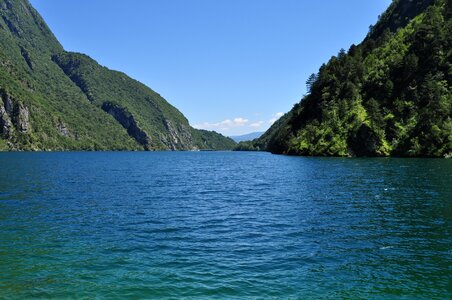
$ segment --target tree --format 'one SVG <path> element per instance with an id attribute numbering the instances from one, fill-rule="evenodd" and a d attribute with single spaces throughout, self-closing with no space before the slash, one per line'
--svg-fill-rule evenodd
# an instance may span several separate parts
<path id="1" fill-rule="evenodd" d="M 318 74 L 314 73 L 312 73 L 308 78 L 306 82 L 307 93 L 311 93 L 313 85 L 314 85 L 318 78 Z"/>

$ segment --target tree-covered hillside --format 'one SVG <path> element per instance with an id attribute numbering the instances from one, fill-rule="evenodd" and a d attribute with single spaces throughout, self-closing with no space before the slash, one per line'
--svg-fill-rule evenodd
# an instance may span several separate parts
<path id="1" fill-rule="evenodd" d="M 223 136 L 213 132 L 206 134 L 190 127 L 188 121 L 181 113 L 158 94 L 141 83 L 120 72 L 112 71 L 99 65 L 86 55 L 74 53 L 62 52 L 52 57 L 53 61 L 58 64 L 65 73 L 83 92 L 91 103 L 97 106 L 115 118 L 140 145 L 147 149 L 159 149 L 186 150 L 198 148 L 203 149 L 230 149 L 235 146 L 233 141 Z M 205 141 L 199 140 L 199 136 L 203 136 Z"/>
<path id="2" fill-rule="evenodd" d="M 124 74 L 104 68 L 85 55 L 65 52 L 44 21 L 26 0 L 0 0 L 0 150 L 162 150 L 215 149 L 232 149 L 235 144 L 232 140 L 214 132 L 199 131 L 191 127 L 186 119 L 180 112 L 154 91 Z"/>
<path id="3" fill-rule="evenodd" d="M 371 26 L 369 34 L 359 46 L 352 45 L 348 51 L 342 50 L 327 63 L 321 66 L 318 73 L 311 76 L 307 82 L 309 93 L 261 138 L 239 147 L 247 149 L 265 149 L 272 152 L 299 155 L 354 156 L 418 156 L 437 157 L 450 156 L 452 152 L 452 98 L 451 93 L 452 57 L 452 26 L 450 1 L 442 0 L 394 0 L 375 26 Z"/>

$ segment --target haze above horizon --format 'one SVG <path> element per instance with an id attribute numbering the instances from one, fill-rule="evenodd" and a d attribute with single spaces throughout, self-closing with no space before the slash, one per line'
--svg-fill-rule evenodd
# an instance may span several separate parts
<path id="1" fill-rule="evenodd" d="M 348 49 L 350 45 L 360 43 L 367 33 L 368 28 L 389 5 L 391 0 L 366 1 L 358 0 L 321 0 L 313 2 L 293 0 L 272 1 L 266 0 L 220 0 L 216 1 L 202 0 L 135 0 L 127 3 L 104 0 L 88 1 L 30 0 L 33 6 L 37 9 L 66 50 L 87 54 L 106 67 L 123 72 L 147 85 L 159 93 L 182 112 L 194 127 L 216 131 L 229 136 L 265 130 L 280 116 L 298 102 L 306 91 L 305 84 L 307 77 L 341 49 Z"/>

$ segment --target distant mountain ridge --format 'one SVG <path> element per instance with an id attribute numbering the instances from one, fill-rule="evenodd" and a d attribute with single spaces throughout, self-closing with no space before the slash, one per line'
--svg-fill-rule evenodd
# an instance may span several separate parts
<path id="1" fill-rule="evenodd" d="M 369 34 L 359 46 L 352 45 L 348 51 L 341 50 L 337 56 L 332 57 L 328 63 L 321 66 L 318 73 L 311 76 L 307 82 L 308 94 L 277 122 L 261 137 L 251 142 L 243 142 L 238 145 L 238 150 L 262 150 L 280 154 L 319 156 L 397 156 L 420 157 L 452 157 L 452 96 L 451 91 L 452 75 L 452 34 L 451 1 L 441 0 L 394 0 L 375 26 L 371 26 Z"/>
<path id="2" fill-rule="evenodd" d="M 153 150 L 232 149 L 235 145 L 234 141 L 217 133 L 192 128 L 183 114 L 154 91 L 123 73 L 110 70 L 101 66 L 94 60 L 83 54 L 66 52 L 38 13 L 27 0 L 0 0 L 0 150 Z"/>
<path id="3" fill-rule="evenodd" d="M 230 136 L 230 138 L 234 140 L 234 141 L 238 143 L 241 142 L 246 141 L 250 141 L 260 137 L 264 132 L 251 132 L 253 133 L 243 134 L 245 135 Z"/>

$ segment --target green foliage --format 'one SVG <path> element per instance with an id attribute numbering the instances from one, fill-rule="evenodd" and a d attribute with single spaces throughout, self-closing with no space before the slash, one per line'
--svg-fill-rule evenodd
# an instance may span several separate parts
<path id="1" fill-rule="evenodd" d="M 7 134 L 0 127 L 0 150 L 7 149 L 6 139 L 11 143 L 12 149 L 29 150 L 96 150 L 191 149 L 204 148 L 206 144 L 213 149 L 231 149 L 230 140 L 220 135 L 199 133 L 189 125 L 185 117 L 158 94 L 142 84 L 119 72 L 109 70 L 99 65 L 86 55 L 65 52 L 42 19 L 26 0 L 0 1 L 0 93 L 12 100 L 16 106 L 20 103 L 29 110 L 29 128 L 25 133 L 18 130 L 18 121 L 12 116 L 5 117 L 13 122 L 13 131 Z M 124 115 L 119 116 L 105 111 L 104 103 L 114 104 Z M 147 138 L 145 143 L 135 135 L 138 132 Z M 207 140 L 210 136 L 214 141 L 199 141 L 198 136 L 203 136 Z M 0 110 L 4 105 L 5 99 L 0 99 Z"/>
<path id="2" fill-rule="evenodd" d="M 312 73 L 309 77 L 306 82 L 306 88 L 308 93 L 310 93 L 312 88 L 314 84 L 317 80 L 318 76 L 317 74 Z"/>
<path id="3" fill-rule="evenodd" d="M 30 130 L 24 134 L 16 130 L 8 137 L 13 149 L 31 150 L 46 149 L 60 150 L 68 149 L 100 150 L 105 149 L 140 149 L 138 145 L 130 138 L 120 125 L 102 111 L 89 103 L 88 99 L 50 59 L 51 54 L 62 49 L 45 24 L 33 8 L 26 1 L 10 0 L 11 6 L 0 6 L 0 45 L 0 89 L 4 99 L 7 95 L 16 104 L 21 103 L 29 109 L 30 119 Z M 69 132 L 68 136 L 63 135 L 58 128 L 65 125 Z M 0 107 L 5 104 L 0 99 Z M 26 50 L 27 56 L 23 57 Z"/>
<path id="4" fill-rule="evenodd" d="M 249 148 L 263 142 L 267 149 L 272 152 L 301 155 L 364 156 L 385 156 L 389 155 L 443 157 L 452 154 L 452 132 L 451 128 L 452 108 L 451 83 L 452 65 L 451 55 L 452 31 L 451 19 L 447 11 L 445 0 L 429 1 L 394 1 L 393 3 L 361 45 L 353 45 L 347 53 L 342 50 L 326 64 L 321 67 L 318 74 L 309 78 L 308 85 L 310 92 L 292 110 L 284 121 L 275 125 L 267 132 L 266 140 L 258 139 Z"/>
<path id="5" fill-rule="evenodd" d="M 217 149 L 226 150 L 233 150 L 237 145 L 233 139 L 226 137 L 214 131 L 200 130 L 196 129 L 192 129 L 192 134 L 194 141 L 198 148 L 202 150 L 219 150 Z"/>
<path id="6" fill-rule="evenodd" d="M 0 139 L 0 151 L 4 151 L 9 150 L 9 147 L 7 145 L 6 140 L 5 140 L 1 138 Z"/>
<path id="7" fill-rule="evenodd" d="M 242 141 L 237 144 L 237 145 L 234 149 L 234 151 L 259 151 L 260 149 L 256 147 L 256 146 L 253 141 Z"/>

